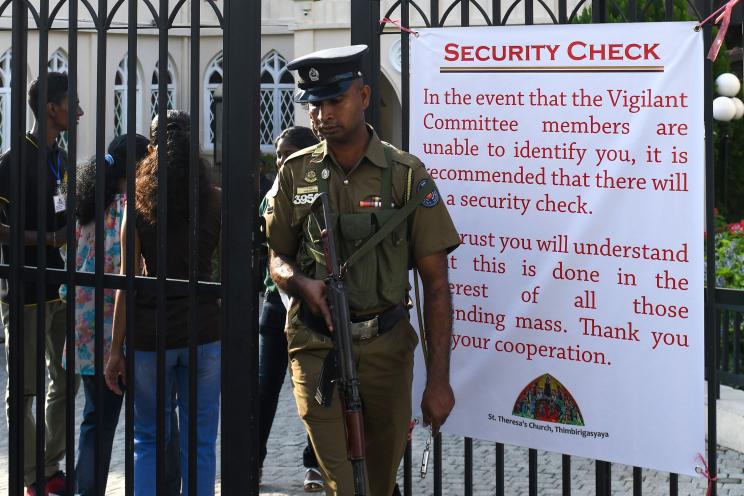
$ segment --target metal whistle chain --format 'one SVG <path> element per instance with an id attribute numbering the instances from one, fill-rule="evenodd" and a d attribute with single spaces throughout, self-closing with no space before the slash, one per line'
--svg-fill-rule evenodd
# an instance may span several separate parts
<path id="1" fill-rule="evenodd" d="M 420 470 L 420 476 L 422 479 L 425 478 L 428 470 L 428 465 L 431 448 L 432 440 L 433 439 L 431 427 L 428 427 L 428 436 L 422 455 Z"/>

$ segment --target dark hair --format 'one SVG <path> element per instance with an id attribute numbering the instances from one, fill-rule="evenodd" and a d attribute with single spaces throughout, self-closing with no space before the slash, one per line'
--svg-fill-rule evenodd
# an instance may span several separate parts
<path id="1" fill-rule="evenodd" d="M 166 148 L 164 157 L 166 162 L 168 191 L 167 198 L 167 212 L 170 226 L 187 221 L 190 191 L 189 186 L 190 138 L 190 116 L 182 111 L 168 111 L 168 120 L 166 128 Z M 156 226 L 157 218 L 158 174 L 158 152 L 151 152 L 138 164 L 136 185 L 135 206 L 138 215 L 147 225 Z M 206 164 L 203 159 L 198 159 L 201 204 L 208 200 L 212 184 L 207 171 Z M 157 140 L 157 131 L 156 118 L 151 127 L 151 144 Z"/>
<path id="2" fill-rule="evenodd" d="M 81 225 L 85 225 L 93 221 L 95 216 L 96 166 L 95 159 L 79 166 L 77 173 L 77 202 L 75 214 Z M 105 182 L 104 205 L 109 206 L 118 191 L 118 181 L 126 176 L 127 152 L 127 134 L 116 137 L 109 145 L 107 158 L 104 163 L 106 167 Z M 148 139 L 138 134 L 135 138 L 135 162 L 138 162 L 147 155 Z"/>
<path id="3" fill-rule="evenodd" d="M 168 110 L 166 116 L 166 122 L 167 126 L 176 125 L 188 136 L 190 132 L 191 123 L 190 122 L 190 115 L 184 111 L 178 110 Z M 151 122 L 149 135 L 150 139 L 149 145 L 157 146 L 158 140 L 159 117 L 157 113 Z"/>
<path id="4" fill-rule="evenodd" d="M 319 140 L 310 128 L 303 126 L 295 126 L 284 129 L 274 141 L 274 145 L 277 146 L 280 140 L 287 140 L 291 145 L 299 150 L 318 144 Z"/>
<path id="5" fill-rule="evenodd" d="M 47 103 L 51 103 L 60 104 L 68 94 L 68 77 L 66 73 L 50 72 L 47 75 Z M 39 104 L 39 79 L 37 78 L 31 82 L 28 92 L 28 102 L 34 116 L 38 118 Z"/>

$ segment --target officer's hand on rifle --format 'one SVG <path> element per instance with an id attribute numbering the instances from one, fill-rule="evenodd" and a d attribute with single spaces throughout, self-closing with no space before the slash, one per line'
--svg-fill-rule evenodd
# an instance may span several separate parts
<path id="1" fill-rule="evenodd" d="M 324 281 L 303 277 L 300 284 L 301 297 L 304 302 L 313 315 L 323 318 L 330 332 L 333 332 L 332 316 L 326 298 L 326 285 Z"/>

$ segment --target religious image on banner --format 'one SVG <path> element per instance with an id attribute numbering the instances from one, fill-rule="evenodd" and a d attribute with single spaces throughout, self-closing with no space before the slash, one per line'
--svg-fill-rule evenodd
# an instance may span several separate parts
<path id="1" fill-rule="evenodd" d="M 554 377 L 549 374 L 544 374 L 529 383 L 520 393 L 514 405 L 512 415 L 548 422 L 572 425 L 585 426 L 583 416 L 577 403 L 570 391 Z"/>

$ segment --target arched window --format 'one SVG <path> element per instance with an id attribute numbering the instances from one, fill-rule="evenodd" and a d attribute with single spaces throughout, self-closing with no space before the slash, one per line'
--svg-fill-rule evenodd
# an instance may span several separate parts
<path id="1" fill-rule="evenodd" d="M 10 117 L 11 107 L 10 103 L 11 95 L 11 51 L 7 50 L 0 58 L 0 153 L 7 151 L 10 146 Z"/>
<path id="2" fill-rule="evenodd" d="M 168 59 L 167 76 L 167 109 L 172 111 L 176 106 L 176 81 L 171 62 Z M 151 110 L 150 117 L 152 120 L 158 113 L 158 95 L 159 73 L 159 62 L 157 62 L 151 79 L 150 102 L 150 106 Z"/>
<path id="3" fill-rule="evenodd" d="M 204 106 L 203 111 L 204 149 L 211 149 L 214 147 L 216 131 L 216 122 L 215 109 L 213 105 L 215 94 L 222 87 L 223 79 L 223 54 L 221 53 L 215 57 L 206 70 L 204 82 Z"/>
<path id="4" fill-rule="evenodd" d="M 273 50 L 262 59 L 261 74 L 260 105 L 260 141 L 262 151 L 268 152 L 273 149 L 273 140 L 285 129 L 294 125 L 294 79 L 290 71 L 286 69 L 287 62 L 280 54 Z"/>
<path id="5" fill-rule="evenodd" d="M 68 73 L 68 59 L 66 55 L 62 49 L 57 49 L 50 57 L 48 63 L 48 71 L 53 72 Z"/>
<path id="6" fill-rule="evenodd" d="M 48 63 L 48 70 L 51 72 L 68 73 L 68 60 L 66 55 L 61 48 L 55 51 L 50 57 Z M 64 150 L 68 150 L 68 134 L 66 130 L 57 137 L 57 145 Z"/>
<path id="7" fill-rule="evenodd" d="M 117 136 L 127 133 L 128 111 L 128 97 L 127 93 L 128 73 L 128 56 L 126 54 L 119 64 L 115 75 L 114 84 L 114 102 L 113 106 L 114 114 L 114 135 Z M 137 77 L 136 94 L 136 128 L 137 132 L 141 132 L 141 101 L 139 77 Z"/>

